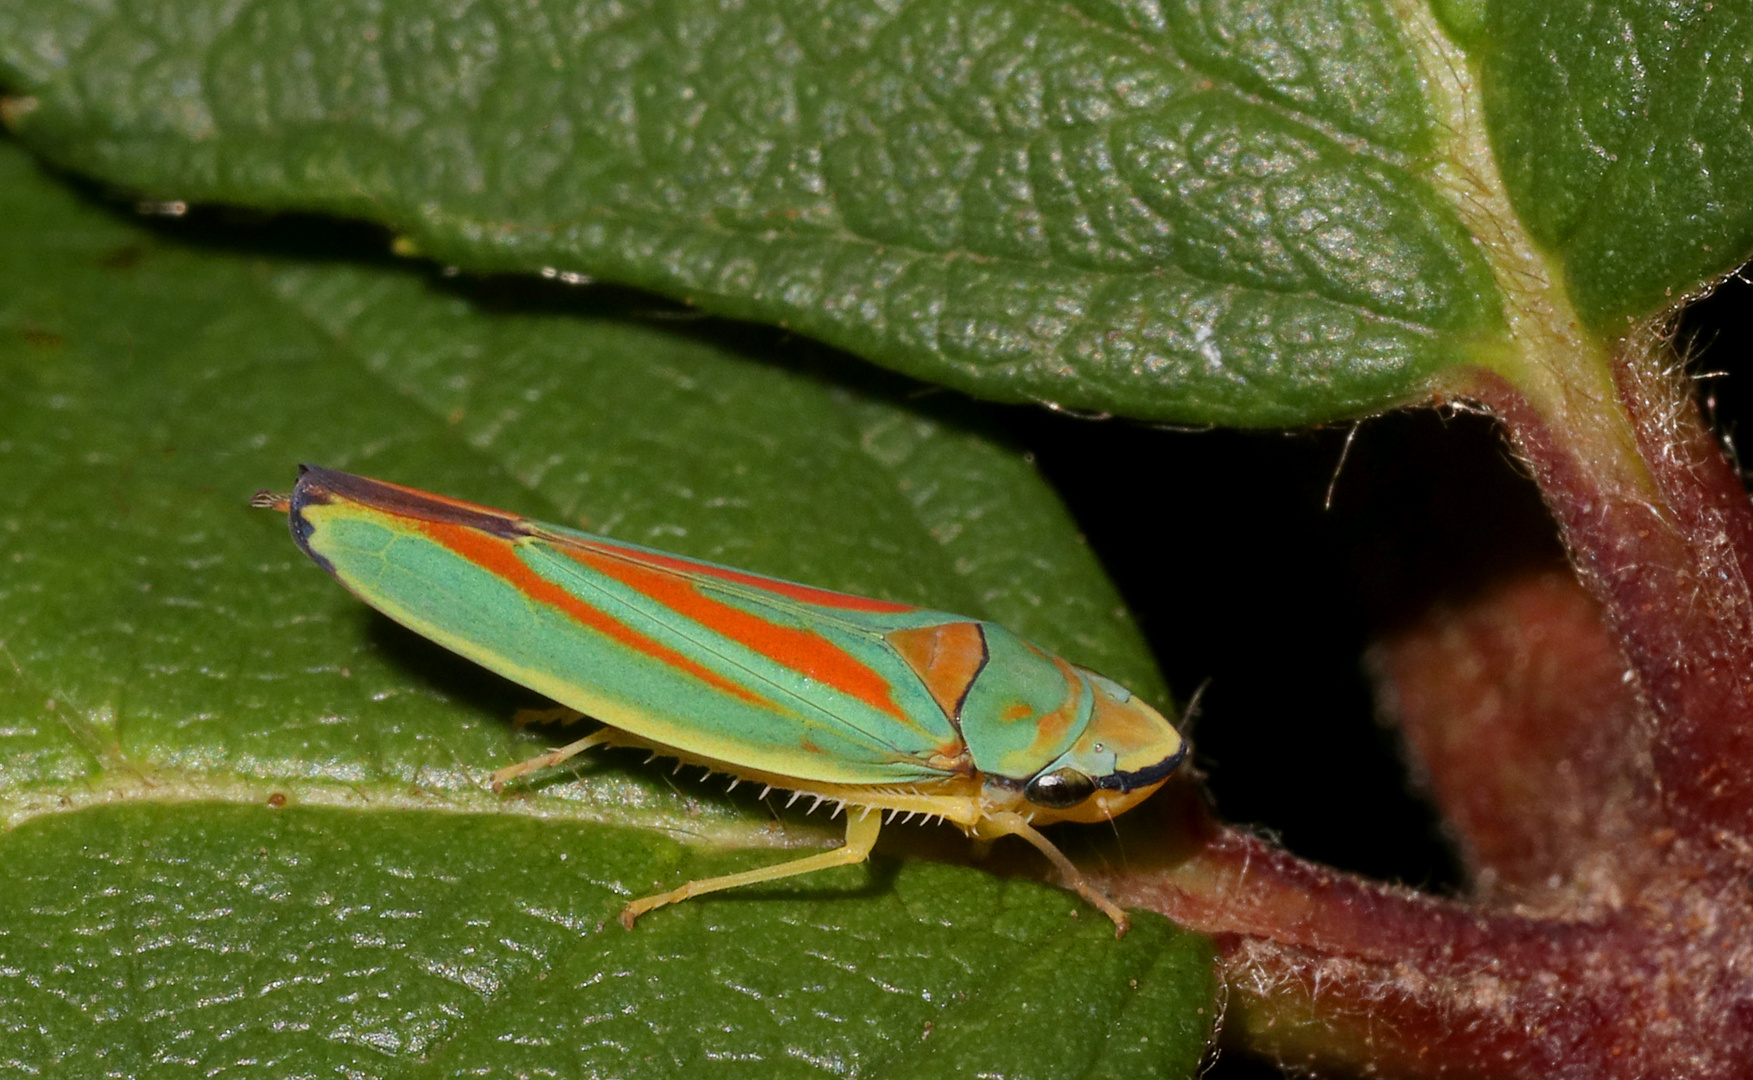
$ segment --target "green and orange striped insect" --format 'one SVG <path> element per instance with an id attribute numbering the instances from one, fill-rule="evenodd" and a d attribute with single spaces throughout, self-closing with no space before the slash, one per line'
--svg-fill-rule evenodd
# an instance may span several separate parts
<path id="1" fill-rule="evenodd" d="M 327 468 L 303 467 L 290 496 L 258 495 L 256 504 L 288 511 L 293 539 L 313 560 L 371 607 L 443 646 L 607 725 L 584 739 L 494 773 L 495 786 L 561 762 L 594 745 L 632 746 L 850 808 L 843 847 L 770 867 L 697 881 L 627 904 L 620 918 L 629 928 L 643 912 L 697 895 L 866 860 L 886 812 L 941 818 L 982 839 L 1019 835 L 1051 859 L 1064 881 L 1126 931 L 1128 917 L 1035 828 L 1038 823 L 1109 820 L 1154 792 L 1184 758 L 1188 744 L 1159 713 L 1114 682 L 1060 659 L 993 623 L 801 585 L 671 554 Z"/>

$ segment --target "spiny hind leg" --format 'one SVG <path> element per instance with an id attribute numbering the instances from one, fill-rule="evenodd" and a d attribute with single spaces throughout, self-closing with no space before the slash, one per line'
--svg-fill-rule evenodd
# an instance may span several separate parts
<path id="1" fill-rule="evenodd" d="M 1023 838 L 1049 858 L 1059 872 L 1063 885 L 1074 890 L 1088 902 L 1108 916 L 1116 925 L 1116 937 L 1123 937 L 1130 927 L 1130 921 L 1125 911 L 1103 892 L 1090 883 L 1065 855 L 1021 815 L 1009 810 L 987 815 L 982 824 L 989 823 L 1000 833 L 1012 834 Z"/>
<path id="2" fill-rule="evenodd" d="M 498 792 L 509 781 L 563 762 L 592 747 L 608 742 L 611 736 L 610 729 L 606 728 L 557 749 L 530 758 L 495 771 L 491 777 L 493 791 Z"/>
<path id="3" fill-rule="evenodd" d="M 639 916 L 656 908 L 712 892 L 787 878 L 837 866 L 861 863 L 867 859 L 878 837 L 881 826 L 881 813 L 867 809 L 863 814 L 857 814 L 849 810 L 844 845 L 833 850 L 754 870 L 688 882 L 673 890 L 633 901 L 622 910 L 619 921 L 630 930 Z"/>

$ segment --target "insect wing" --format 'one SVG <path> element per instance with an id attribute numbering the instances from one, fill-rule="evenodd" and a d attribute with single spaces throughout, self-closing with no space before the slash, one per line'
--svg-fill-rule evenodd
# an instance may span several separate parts
<path id="1" fill-rule="evenodd" d="M 840 735 L 880 746 L 886 755 L 918 760 L 959 749 L 957 734 L 915 674 L 895 655 L 886 638 L 893 629 L 954 618 L 940 613 L 843 596 L 710 564 L 694 564 L 670 555 L 592 538 L 583 542 L 569 536 L 540 536 L 533 541 L 523 556 L 541 575 L 614 611 L 626 624 L 691 655 L 707 658 L 712 667 L 756 689 L 794 716 L 801 716 Z M 711 721 L 689 725 L 696 731 Z"/>
<path id="2" fill-rule="evenodd" d="M 397 621 L 496 672 L 635 735 L 743 770 L 828 783 L 867 785 L 920 782 L 945 775 L 932 761 L 960 749 L 959 737 L 920 680 L 885 642 L 885 632 L 953 617 L 814 589 L 670 555 L 347 474 L 311 468 L 302 475 L 291 502 L 293 533 L 308 552 L 362 599 Z"/>

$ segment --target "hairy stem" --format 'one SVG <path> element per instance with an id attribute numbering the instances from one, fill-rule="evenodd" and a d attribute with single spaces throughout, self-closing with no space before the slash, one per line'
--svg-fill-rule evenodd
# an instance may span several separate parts
<path id="1" fill-rule="evenodd" d="M 1753 845 L 1753 671 L 1753 511 L 1736 471 L 1707 430 L 1670 348 L 1654 334 L 1627 339 L 1614 363 L 1619 401 L 1637 439 L 1633 457 L 1619 440 L 1602 438 L 1564 412 L 1538 411 L 1509 384 L 1488 376 L 1472 389 L 1473 395 L 1500 416 L 1516 449 L 1528 463 L 1560 527 L 1580 577 L 1597 598 L 1658 722 L 1651 751 L 1668 824 L 1683 836 L 1717 846 L 1737 868 Z"/>
<path id="2" fill-rule="evenodd" d="M 1687 882 L 1688 868 L 1611 911 L 1582 918 L 1536 917 L 1515 909 L 1489 910 L 1376 883 L 1301 860 L 1255 836 L 1212 823 L 1190 789 L 1166 802 L 1165 834 L 1194 841 L 1153 867 L 1138 866 L 1098 879 L 1123 905 L 1152 909 L 1215 937 L 1231 998 L 1225 1038 L 1292 1067 L 1450 1080 L 1548 1080 L 1563 1077 L 1627 1080 L 1650 1076 L 1741 1077 L 1753 1051 L 1753 989 L 1741 973 L 1749 958 L 1738 892 L 1701 890 Z"/>

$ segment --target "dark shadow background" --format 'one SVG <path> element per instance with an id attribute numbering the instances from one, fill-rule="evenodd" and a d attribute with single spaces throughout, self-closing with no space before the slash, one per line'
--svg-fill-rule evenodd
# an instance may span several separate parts
<path id="1" fill-rule="evenodd" d="M 1487 418 L 1422 411 L 1380 417 L 1351 427 L 1295 433 L 1167 432 L 1114 422 L 1090 424 L 1039 413 L 1016 418 L 1040 465 L 1064 495 L 1142 624 L 1180 702 L 1208 679 L 1194 727 L 1196 753 L 1225 819 L 1264 826 L 1299 854 L 1377 877 L 1444 892 L 1459 886 L 1459 873 L 1430 809 L 1407 791 L 1394 736 L 1373 721 L 1372 692 L 1360 659 L 1372 636 L 1436 598 L 1464 594 L 1487 576 L 1474 554 L 1491 551 L 1494 565 L 1561 559 L 1549 518 Z"/>

